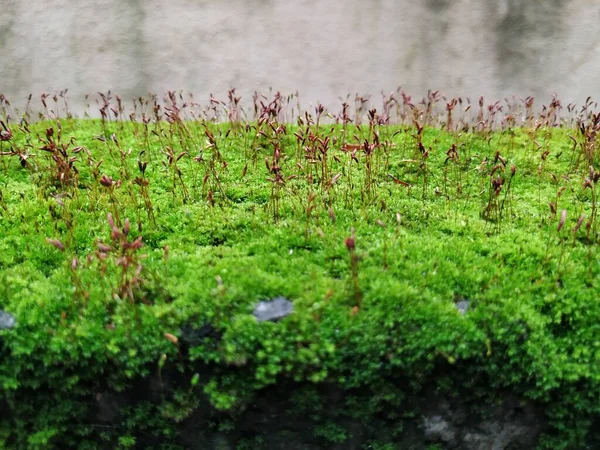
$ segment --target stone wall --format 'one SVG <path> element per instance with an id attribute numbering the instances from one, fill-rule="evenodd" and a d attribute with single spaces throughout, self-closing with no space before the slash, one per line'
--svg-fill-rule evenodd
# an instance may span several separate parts
<path id="1" fill-rule="evenodd" d="M 546 102 L 554 91 L 565 103 L 597 96 L 600 77 L 600 3 L 587 0 L 367 0 L 166 0 L 79 0 L 0 0 L 0 92 L 19 105 L 32 92 L 39 103 L 39 93 L 69 88 L 71 104 L 82 106 L 82 94 L 112 89 L 126 98 L 147 93 L 181 89 L 194 92 L 198 100 L 207 101 L 210 93 L 223 97 L 229 87 L 235 87 L 247 100 L 255 89 L 266 91 L 270 87 L 286 94 L 298 90 L 304 105 L 319 101 L 332 106 L 340 97 L 358 92 L 378 98 L 381 91 L 392 91 L 400 85 L 414 97 L 423 95 L 429 89 L 440 89 L 444 94 L 500 99 L 508 95 L 535 96 Z"/>
<path id="2" fill-rule="evenodd" d="M 383 414 L 369 415 L 366 410 L 348 410 L 346 406 L 349 399 L 360 408 L 368 408 L 369 399 L 375 394 L 366 387 L 347 392 L 335 385 L 324 383 L 317 385 L 296 384 L 281 380 L 278 384 L 259 391 L 247 408 L 232 415 L 216 411 L 205 398 L 177 424 L 173 434 L 162 443 L 193 450 L 231 450 L 251 448 L 258 450 L 359 450 L 369 448 L 396 450 L 534 450 L 542 433 L 547 431 L 547 421 L 542 408 L 534 403 L 507 393 L 490 391 L 486 401 L 466 390 L 449 395 L 432 386 L 416 391 L 407 390 L 403 401 Z M 170 401 L 174 390 L 184 388 L 190 381 L 173 372 L 165 371 L 161 380 L 151 376 L 134 384 L 133 388 L 119 393 L 109 391 L 97 394 L 90 402 L 89 421 L 108 430 L 118 431 L 125 420 L 123 413 L 128 408 L 150 402 L 160 406 L 165 396 Z M 139 448 L 159 442 L 140 433 Z M 381 381 L 396 387 L 407 380 L 387 379 Z M 116 442 L 110 441 L 97 448 L 114 449 Z M 595 440 L 590 448 L 598 448 Z M 186 410 L 184 406 L 175 410 Z"/>

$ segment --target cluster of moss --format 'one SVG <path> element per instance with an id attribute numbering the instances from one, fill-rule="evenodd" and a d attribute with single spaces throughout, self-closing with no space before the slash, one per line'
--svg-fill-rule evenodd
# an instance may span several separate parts
<path id="1" fill-rule="evenodd" d="M 549 127 L 460 134 L 427 127 L 400 126 L 252 125 L 175 122 L 139 123 L 65 119 L 11 127 L 12 139 L 3 143 L 0 164 L 0 308 L 16 316 L 17 327 L 0 333 L 0 442 L 6 448 L 94 448 L 103 440 L 121 448 L 134 447 L 150 434 L 159 448 L 175 448 L 177 424 L 192 416 L 207 398 L 213 410 L 234 416 L 247 409 L 259 391 L 279 383 L 334 384 L 346 392 L 368 391 L 355 406 L 368 426 L 383 417 L 392 422 L 406 392 L 433 383 L 451 391 L 458 388 L 487 393 L 507 391 L 544 406 L 551 427 L 540 441 L 540 448 L 582 448 L 590 425 L 600 410 L 600 292 L 596 204 L 595 153 L 582 155 L 583 144 L 574 146 L 567 129 Z M 159 401 L 138 404 L 124 416 L 122 427 L 101 428 L 90 419 L 90 405 L 99 392 L 123 391 L 148 376 L 162 378 L 166 370 L 177 372 L 181 385 L 167 390 Z M 294 313 L 282 321 L 259 323 L 251 313 L 256 302 L 281 295 L 293 301 Z M 217 337 L 186 342 L 183 330 L 208 326 Z M 339 442 L 347 431 L 322 425 L 314 432 Z M 307 396 L 298 399 L 297 410 L 317 408 Z M 456 309 L 458 301 L 469 302 L 466 314 Z"/>

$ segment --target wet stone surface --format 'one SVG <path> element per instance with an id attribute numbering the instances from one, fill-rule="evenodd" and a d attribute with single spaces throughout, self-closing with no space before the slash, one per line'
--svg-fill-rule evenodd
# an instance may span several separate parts
<path id="1" fill-rule="evenodd" d="M 284 297 L 280 296 L 270 300 L 258 302 L 255 306 L 253 313 L 256 318 L 259 322 L 279 320 L 289 315 L 293 312 L 293 303 Z"/>
<path id="2" fill-rule="evenodd" d="M 191 325 L 184 325 L 181 329 L 181 340 L 186 343 L 192 345 L 196 345 L 202 341 L 206 339 L 214 339 L 218 340 L 221 336 L 220 332 L 210 324 L 205 324 L 199 327 L 195 327 Z"/>
<path id="3" fill-rule="evenodd" d="M 16 320 L 12 314 L 8 313 L 0 310 L 0 330 L 11 329 L 16 325 Z"/>
<path id="4" fill-rule="evenodd" d="M 455 306 L 461 315 L 465 315 L 469 309 L 470 302 L 467 300 L 462 300 L 455 303 Z"/>

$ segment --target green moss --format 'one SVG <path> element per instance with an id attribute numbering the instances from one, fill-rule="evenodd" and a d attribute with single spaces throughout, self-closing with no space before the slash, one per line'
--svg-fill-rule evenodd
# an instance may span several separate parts
<path id="1" fill-rule="evenodd" d="M 253 132 L 228 131 L 229 125 L 209 125 L 217 145 L 207 145 L 203 124 L 186 122 L 187 132 L 167 123 L 152 124 L 147 142 L 141 124 L 73 120 L 62 124 L 61 144 L 74 139 L 67 152 L 78 172 L 69 184 L 58 181 L 56 161 L 36 146 L 25 169 L 16 158 L 2 157 L 0 224 L 1 309 L 15 313 L 18 328 L 1 332 L 0 395 L 14 414 L 2 418 L 0 435 L 8 447 L 55 448 L 62 442 L 100 439 L 98 431 L 82 420 L 72 425 L 100 389 L 121 390 L 170 366 L 187 380 L 207 364 L 211 375 L 198 387 L 183 386 L 165 395 L 160 428 L 170 435 L 174 423 L 192 415 L 205 394 L 215 408 L 234 414 L 244 410 L 257 392 L 284 380 L 313 384 L 334 383 L 345 389 L 366 389 L 399 376 L 410 381 L 414 389 L 433 381 L 441 367 L 460 366 L 463 383 L 510 391 L 545 405 L 553 427 L 542 443 L 548 448 L 565 441 L 569 449 L 581 445 L 588 419 L 598 414 L 600 389 L 599 266 L 594 189 L 583 189 L 582 181 L 590 170 L 582 161 L 579 166 L 566 129 L 516 130 L 513 139 L 506 133 L 456 135 L 431 128 L 424 131 L 423 146 L 430 149 L 428 160 L 418 150 L 411 129 L 379 127 L 391 142 L 367 156 L 359 151 L 357 163 L 341 150 L 342 127 L 311 128 L 311 133 L 337 141 L 314 161 L 299 153 L 293 127 L 257 146 Z M 251 315 L 254 302 L 282 295 L 294 301 L 295 314 L 278 323 L 258 323 Z M 163 335 L 180 336 L 183 324 L 200 327 L 209 322 L 222 336 L 218 343 L 206 339 L 184 352 Z M 119 230 L 130 220 L 129 244 L 142 235 L 145 246 L 133 253 L 111 236 L 106 213 L 111 213 Z M 323 422 L 314 433 L 331 442 L 343 442 L 348 432 L 337 423 Z M 15 130 L 12 146 L 20 149 L 30 137 L 45 139 L 45 129 L 57 123 L 32 124 L 30 134 Z M 139 420 L 117 432 L 120 448 L 133 448 L 140 433 Z M 373 417 L 402 394 L 392 389 L 368 407 Z M 344 243 L 353 229 L 356 243 L 357 273 L 353 280 L 350 255 Z M 285 184 L 273 184 L 267 167 L 280 166 Z M 453 304 L 468 299 L 469 311 L 462 317 Z M 580 214 L 594 221 L 573 232 Z M 549 157 L 532 144 L 543 135 Z M 281 145 L 281 160 L 273 162 L 273 141 Z M 447 161 L 447 151 L 455 143 L 460 157 Z M 98 252 L 97 240 L 115 248 L 109 253 Z M 102 174 L 116 181 L 112 188 L 100 184 Z M 491 180 L 501 176 L 503 186 L 495 193 Z M 562 209 L 567 211 L 565 225 L 556 231 Z M 50 245 L 45 239 L 59 239 L 65 251 Z M 144 173 L 139 172 L 138 161 L 148 162 Z M 356 132 L 369 137 L 367 127 Z M 167 146 L 177 159 L 169 159 Z"/>

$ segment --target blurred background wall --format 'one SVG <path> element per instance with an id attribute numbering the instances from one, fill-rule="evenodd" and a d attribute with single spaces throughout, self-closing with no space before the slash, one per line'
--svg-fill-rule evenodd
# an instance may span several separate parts
<path id="1" fill-rule="evenodd" d="M 302 106 L 319 101 L 330 106 L 339 104 L 338 98 L 354 93 L 371 94 L 378 102 L 381 90 L 390 92 L 400 86 L 415 98 L 433 89 L 452 96 L 486 97 L 490 101 L 510 95 L 533 96 L 546 103 L 554 91 L 564 103 L 584 100 L 587 96 L 598 97 L 600 82 L 600 2 L 589 0 L 76 0 L 0 0 L 0 91 L 15 104 L 22 104 L 30 92 L 39 106 L 39 94 L 69 88 L 70 105 L 81 105 L 83 94 L 111 90 L 125 98 L 180 89 L 193 92 L 197 100 L 207 101 L 210 92 L 223 99 L 231 86 L 248 100 L 255 89 L 267 92 L 269 86 L 286 94 L 299 90 Z"/>

